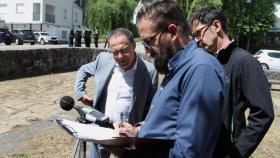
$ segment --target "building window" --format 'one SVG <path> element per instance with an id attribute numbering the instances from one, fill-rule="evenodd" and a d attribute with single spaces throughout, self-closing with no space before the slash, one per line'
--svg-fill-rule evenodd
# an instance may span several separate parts
<path id="1" fill-rule="evenodd" d="M 6 14 L 7 12 L 7 4 L 0 4 L 0 14 Z"/>
<path id="2" fill-rule="evenodd" d="M 55 7 L 51 5 L 46 5 L 46 13 L 45 18 L 46 22 L 56 23 L 55 22 Z"/>
<path id="3" fill-rule="evenodd" d="M 4 8 L 7 7 L 7 4 L 0 4 L 0 8 Z"/>
<path id="4" fill-rule="evenodd" d="M 63 15 L 64 19 L 67 19 L 67 9 L 64 9 Z"/>
<path id="5" fill-rule="evenodd" d="M 24 13 L 24 3 L 16 3 L 16 13 Z"/>
<path id="6" fill-rule="evenodd" d="M 33 21 L 40 21 L 40 17 L 41 17 L 40 13 L 41 7 L 40 8 L 40 3 L 33 3 Z"/>

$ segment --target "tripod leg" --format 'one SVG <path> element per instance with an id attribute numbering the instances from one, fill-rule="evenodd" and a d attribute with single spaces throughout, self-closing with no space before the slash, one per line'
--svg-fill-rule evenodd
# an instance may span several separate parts
<path id="1" fill-rule="evenodd" d="M 72 158 L 76 158 L 77 152 L 79 147 L 80 147 L 79 143 L 80 145 L 80 141 L 81 140 L 77 139 L 73 148 L 72 153 Z"/>
<path id="2" fill-rule="evenodd" d="M 86 141 L 80 141 L 80 158 L 86 158 Z"/>

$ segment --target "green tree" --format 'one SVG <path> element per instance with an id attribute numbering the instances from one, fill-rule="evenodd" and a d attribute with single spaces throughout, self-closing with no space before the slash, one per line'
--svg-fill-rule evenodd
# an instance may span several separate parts
<path id="1" fill-rule="evenodd" d="M 100 29 L 99 30 L 102 34 L 109 30 L 119 27 L 124 27 L 134 30 L 136 30 L 130 27 L 136 27 L 132 25 L 131 24 L 134 10 L 138 2 L 139 1 L 133 0 L 90 0 L 87 7 L 87 13 L 89 26 L 92 28 L 96 26 Z"/>
<path id="2" fill-rule="evenodd" d="M 236 37 L 242 47 L 249 50 L 251 41 L 253 39 L 259 39 L 253 42 L 260 42 L 265 39 L 266 34 L 270 28 L 274 25 L 275 21 L 275 14 L 274 16 L 275 8 L 275 3 L 280 0 L 223 0 L 223 5 L 222 7 L 228 18 L 228 33 L 232 36 Z"/>
<path id="3" fill-rule="evenodd" d="M 187 17 L 190 17 L 193 12 L 207 5 L 212 5 L 220 7 L 222 4 L 221 0 L 177 0 L 177 3 L 181 8 L 184 12 Z"/>

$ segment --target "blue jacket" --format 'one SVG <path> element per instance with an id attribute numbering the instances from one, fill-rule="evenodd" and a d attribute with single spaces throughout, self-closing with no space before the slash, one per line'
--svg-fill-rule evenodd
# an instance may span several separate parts
<path id="1" fill-rule="evenodd" d="M 223 68 L 219 62 L 213 57 L 197 46 L 196 41 L 191 41 L 184 49 L 176 53 L 176 55 L 169 61 L 170 67 L 170 73 L 166 75 L 153 99 L 149 112 L 145 120 L 141 124 L 141 128 L 138 134 L 139 137 L 174 139 L 175 141 L 174 147 L 170 149 L 169 156 L 171 158 L 205 158 L 212 157 L 213 152 L 222 123 L 223 102 L 226 93 L 227 81 Z"/>

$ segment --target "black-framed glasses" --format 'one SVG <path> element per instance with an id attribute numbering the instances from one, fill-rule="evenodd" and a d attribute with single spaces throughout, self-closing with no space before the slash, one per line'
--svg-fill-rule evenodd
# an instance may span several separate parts
<path id="1" fill-rule="evenodd" d="M 118 50 L 110 50 L 110 51 L 113 55 L 114 56 L 118 56 L 119 54 L 123 55 L 127 55 L 129 52 L 129 46 L 127 46 Z"/>
<path id="2" fill-rule="evenodd" d="M 159 32 L 152 36 L 153 37 L 147 37 L 149 38 L 142 39 L 142 43 L 144 46 L 145 47 L 149 49 L 150 49 L 153 42 L 157 35 L 158 35 L 164 31 L 159 31 Z"/>
<path id="3" fill-rule="evenodd" d="M 198 41 L 202 39 L 205 33 L 211 25 L 210 23 L 210 25 L 206 25 L 197 30 L 196 32 L 192 34 L 192 37 Z M 202 31 L 205 27 L 206 29 L 203 31 Z"/>

